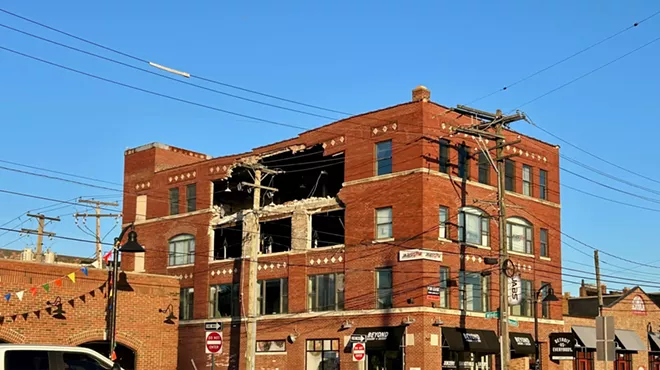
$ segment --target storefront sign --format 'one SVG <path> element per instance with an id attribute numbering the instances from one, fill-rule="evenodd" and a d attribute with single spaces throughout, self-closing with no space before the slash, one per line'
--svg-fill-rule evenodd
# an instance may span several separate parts
<path id="1" fill-rule="evenodd" d="M 445 369 L 456 369 L 456 361 L 450 360 L 444 360 L 442 364 L 442 368 Z"/>
<path id="2" fill-rule="evenodd" d="M 383 331 L 385 332 L 369 332 L 366 337 L 366 341 L 386 341 L 389 335 L 389 332 Z"/>
<path id="3" fill-rule="evenodd" d="M 479 343 L 481 342 L 481 338 L 479 334 L 473 333 L 463 333 L 464 340 L 469 343 Z"/>
<path id="4" fill-rule="evenodd" d="M 514 339 L 517 345 L 524 346 L 532 346 L 532 343 L 528 337 L 523 337 L 515 336 Z"/>
<path id="5" fill-rule="evenodd" d="M 632 312 L 635 314 L 641 315 L 645 315 L 646 311 L 645 304 L 643 299 L 639 294 L 632 299 Z"/>
<path id="6" fill-rule="evenodd" d="M 427 286 L 427 299 L 431 301 L 440 301 L 441 287 L 437 286 Z"/>
<path id="7" fill-rule="evenodd" d="M 575 355 L 575 350 L 576 340 L 574 335 L 571 331 L 566 333 L 551 333 L 549 337 L 550 341 L 550 356 L 551 360 L 555 361 L 566 360 L 573 360 Z"/>
<path id="8" fill-rule="evenodd" d="M 516 305 L 520 305 L 522 301 L 522 293 L 521 280 L 520 275 L 515 275 L 512 277 L 508 278 L 508 291 L 509 289 L 508 301 L 509 305 L 515 306 Z"/>
<path id="9" fill-rule="evenodd" d="M 406 250 L 399 251 L 399 261 L 427 260 L 434 261 L 442 262 L 443 258 L 442 252 L 418 249 L 412 249 Z"/>

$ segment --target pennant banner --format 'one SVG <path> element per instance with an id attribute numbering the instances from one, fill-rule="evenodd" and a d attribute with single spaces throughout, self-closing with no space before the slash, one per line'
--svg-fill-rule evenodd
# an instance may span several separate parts
<path id="1" fill-rule="evenodd" d="M 5 300 L 8 302 L 10 301 L 11 297 L 11 293 L 8 293 L 4 295 Z"/>
<path id="2" fill-rule="evenodd" d="M 62 285 L 63 283 L 61 278 L 55 280 L 55 285 L 58 287 L 62 287 Z"/>
<path id="3" fill-rule="evenodd" d="M 46 284 L 42 285 L 43 289 L 47 292 L 49 292 L 50 288 L 50 286 L 47 282 Z"/>
<path id="4" fill-rule="evenodd" d="M 31 289 L 30 287 L 30 292 L 32 296 L 36 296 L 37 292 L 37 288 L 36 287 L 32 287 Z"/>
<path id="5" fill-rule="evenodd" d="M 41 286 L 48 294 L 53 286 L 58 287 L 63 287 L 63 278 L 68 278 L 75 285 L 77 278 L 75 271 L 49 282 L 42 284 Z M 5 299 L 6 303 L 10 301 L 14 294 L 21 302 L 23 299 L 26 291 L 30 292 L 31 296 L 35 297 L 38 293 L 38 287 L 30 287 L 29 289 L 25 289 L 14 293 L 2 293 L 2 295 Z M 89 266 L 84 266 L 79 269 L 85 276 L 89 276 Z"/>
<path id="6" fill-rule="evenodd" d="M 88 269 L 87 267 L 83 267 L 79 270 L 81 270 L 85 276 L 88 276 Z"/>
<path id="7" fill-rule="evenodd" d="M 76 276 L 75 272 L 73 272 L 67 275 L 67 276 L 74 284 L 76 281 Z"/>
<path id="8" fill-rule="evenodd" d="M 25 291 L 19 291 L 21 292 L 17 292 L 16 295 L 20 302 L 21 301 L 23 300 L 23 298 Z"/>

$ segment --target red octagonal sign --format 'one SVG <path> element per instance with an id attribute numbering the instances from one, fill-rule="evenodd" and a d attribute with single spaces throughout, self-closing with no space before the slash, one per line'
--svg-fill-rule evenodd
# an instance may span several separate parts
<path id="1" fill-rule="evenodd" d="M 206 352 L 213 354 L 217 353 L 221 353 L 223 344 L 222 332 L 208 332 L 206 336 Z"/>
<path id="2" fill-rule="evenodd" d="M 354 361 L 360 361 L 364 360 L 365 356 L 365 345 L 362 343 L 355 343 L 353 346 L 353 357 Z"/>

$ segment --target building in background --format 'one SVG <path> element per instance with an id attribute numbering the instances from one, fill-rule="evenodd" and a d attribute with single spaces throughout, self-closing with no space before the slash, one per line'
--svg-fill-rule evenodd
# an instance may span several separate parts
<path id="1" fill-rule="evenodd" d="M 4 259 L 0 263 L 0 293 L 2 297 L 0 304 L 0 343 L 39 344 L 50 344 L 88 347 L 108 356 L 110 346 L 107 340 L 108 286 L 108 272 L 75 264 L 41 263 Z M 161 312 L 169 307 L 178 307 L 179 293 L 179 280 L 170 276 L 155 276 L 147 274 L 121 273 L 118 285 L 117 345 L 116 354 L 119 362 L 124 370 L 175 370 L 177 358 L 178 321 Z"/>
<path id="2" fill-rule="evenodd" d="M 125 269 L 180 277 L 180 295 L 179 370 L 211 366 L 204 345 L 204 322 L 224 321 L 224 353 L 216 359 L 218 367 L 243 368 L 245 360 L 249 260 L 244 259 L 255 239 L 260 251 L 257 267 L 258 285 L 257 368 L 326 369 L 357 368 L 351 357 L 351 335 L 365 336 L 368 369 L 451 368 L 492 369 L 498 367 L 497 314 L 499 303 L 498 269 L 486 263 L 486 258 L 497 257 L 499 246 L 496 201 L 496 174 L 479 145 L 492 147 L 494 143 L 471 135 L 455 134 L 451 127 L 475 125 L 478 119 L 458 114 L 430 101 L 430 90 L 416 87 L 409 102 L 345 119 L 245 153 L 216 158 L 190 150 L 154 143 L 125 151 L 124 223 L 133 222 L 147 253 L 122 257 Z M 511 130 L 506 131 L 506 180 L 508 249 L 514 266 L 521 275 L 523 303 L 512 308 L 513 367 L 527 369 L 534 353 L 532 299 L 545 282 L 561 293 L 559 148 Z M 544 354 L 549 332 L 563 330 L 561 303 L 539 305 L 541 340 Z M 278 171 L 265 177 L 261 185 L 276 189 L 260 192 L 257 229 L 254 223 L 252 188 L 255 167 Z M 215 136 L 222 147 L 222 129 L 198 134 Z M 543 368 L 560 368 L 544 358 Z"/>

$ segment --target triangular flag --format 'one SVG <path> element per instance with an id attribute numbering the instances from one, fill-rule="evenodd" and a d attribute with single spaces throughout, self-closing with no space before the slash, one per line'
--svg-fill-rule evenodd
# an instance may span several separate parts
<path id="1" fill-rule="evenodd" d="M 88 269 L 87 267 L 83 267 L 79 270 L 81 270 L 85 276 L 88 276 Z"/>
<path id="2" fill-rule="evenodd" d="M 84 304 L 86 301 L 86 297 L 83 293 L 83 295 L 79 296 L 79 298 Z"/>
<path id="3" fill-rule="evenodd" d="M 10 316 L 12 320 L 12 322 L 15 322 L 17 317 L 17 315 L 12 315 Z"/>
<path id="4" fill-rule="evenodd" d="M 113 349 L 113 351 L 111 356 L 111 360 L 114 361 L 116 361 L 117 358 L 116 353 Z"/>
<path id="5" fill-rule="evenodd" d="M 91 297 L 95 297 L 95 291 L 93 290 L 89 292 L 89 294 Z"/>
<path id="6" fill-rule="evenodd" d="M 62 285 L 62 280 L 61 278 L 57 278 L 59 279 L 55 280 L 55 284 L 57 287 L 61 287 Z"/>
<path id="7" fill-rule="evenodd" d="M 24 319 L 26 322 L 29 315 L 29 313 L 25 312 L 27 313 L 24 313 L 21 315 Z"/>
<path id="8" fill-rule="evenodd" d="M 43 289 L 47 292 L 49 292 L 50 287 L 49 283 L 44 284 L 42 285 Z"/>
<path id="9" fill-rule="evenodd" d="M 75 272 L 73 272 L 67 275 L 67 276 L 74 284 L 76 281 L 76 276 Z"/>
<path id="10" fill-rule="evenodd" d="M 48 307 L 44 310 L 50 315 L 52 314 L 52 307 Z"/>
<path id="11" fill-rule="evenodd" d="M 75 299 L 70 299 L 68 302 L 71 306 L 75 308 L 74 303 L 75 303 Z"/>
<path id="12" fill-rule="evenodd" d="M 36 287 L 32 287 L 31 289 L 30 287 L 30 293 L 33 295 L 31 296 L 36 296 L 37 292 L 37 288 Z"/>
<path id="13" fill-rule="evenodd" d="M 22 301 L 25 291 L 20 291 L 16 293 L 16 295 L 20 302 L 21 301 Z"/>
<path id="14" fill-rule="evenodd" d="M 33 312 L 36 317 L 39 318 L 40 318 L 40 313 L 41 311 L 39 310 L 37 310 Z"/>
<path id="15" fill-rule="evenodd" d="M 11 293 L 6 293 L 8 294 L 4 295 L 5 300 L 8 302 L 10 301 L 11 297 Z"/>
<path id="16" fill-rule="evenodd" d="M 112 250 L 111 249 L 108 253 L 103 256 L 103 259 L 106 265 L 109 263 L 109 258 L 110 258 L 112 254 Z"/>
<path id="17" fill-rule="evenodd" d="M 1 326 L 4 322 L 5 318 L 2 316 L 0 316 L 0 324 Z"/>
<path id="18" fill-rule="evenodd" d="M 102 285 L 98 288 L 101 293 L 103 293 L 105 288 L 105 284 Z"/>

